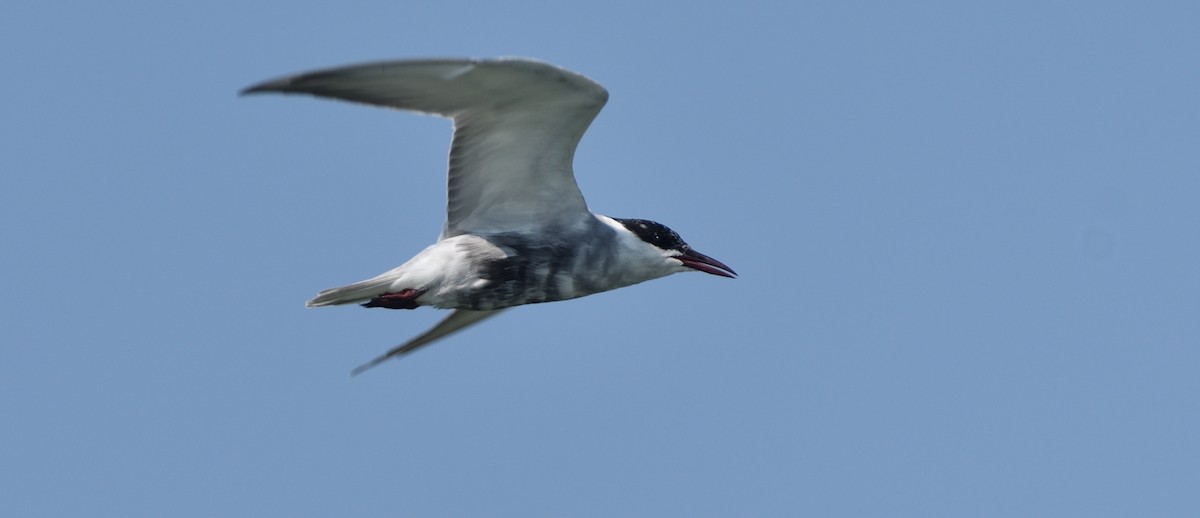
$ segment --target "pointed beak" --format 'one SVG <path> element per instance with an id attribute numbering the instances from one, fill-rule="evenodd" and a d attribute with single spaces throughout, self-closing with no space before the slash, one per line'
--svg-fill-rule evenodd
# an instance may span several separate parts
<path id="1" fill-rule="evenodd" d="M 720 261 L 700 253 L 693 250 L 690 250 L 675 258 L 682 262 L 683 266 L 707 273 L 730 278 L 736 278 L 736 272 L 731 268 Z"/>

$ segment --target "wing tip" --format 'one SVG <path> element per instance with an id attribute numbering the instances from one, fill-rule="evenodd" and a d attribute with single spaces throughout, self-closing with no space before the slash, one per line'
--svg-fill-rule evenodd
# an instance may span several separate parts
<path id="1" fill-rule="evenodd" d="M 355 368 L 351 372 L 351 377 L 355 377 L 364 372 L 380 364 L 389 359 L 392 355 L 388 353 L 373 359 Z"/>
<path id="2" fill-rule="evenodd" d="M 502 56 L 491 58 L 424 58 L 400 60 L 374 61 L 319 70 L 277 78 L 249 86 L 240 90 L 237 95 L 242 96 L 261 93 L 306 93 L 336 97 L 338 96 L 315 90 L 323 90 L 329 80 L 335 80 L 347 74 L 359 74 L 372 71 L 385 72 L 388 68 L 399 65 L 442 65 L 455 67 L 442 73 L 442 81 L 450 81 L 477 69 L 495 67 L 512 67 L 530 72 L 555 74 L 582 91 L 590 92 L 603 107 L 608 98 L 608 91 L 597 82 L 582 74 L 540 59 L 520 56 Z"/>
<path id="3" fill-rule="evenodd" d="M 507 308 L 493 310 L 476 311 L 468 310 L 455 310 L 432 328 L 403 344 L 395 347 L 383 354 L 355 368 L 351 372 L 352 378 L 392 358 L 398 358 L 409 354 L 420 348 L 490 317 L 503 311 Z"/>
<path id="4" fill-rule="evenodd" d="M 263 82 L 240 89 L 237 95 L 243 96 L 262 93 L 281 92 L 285 92 L 289 90 L 289 86 L 293 83 L 293 77 L 278 79 Z"/>

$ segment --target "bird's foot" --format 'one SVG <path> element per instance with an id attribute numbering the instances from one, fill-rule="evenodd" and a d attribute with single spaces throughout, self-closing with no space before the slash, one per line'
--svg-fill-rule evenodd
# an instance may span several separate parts
<path id="1" fill-rule="evenodd" d="M 364 307 L 381 307 L 391 309 L 416 309 L 419 305 L 415 300 L 426 292 L 426 290 L 422 290 L 407 288 L 398 292 L 379 295 L 367 302 L 360 305 Z"/>

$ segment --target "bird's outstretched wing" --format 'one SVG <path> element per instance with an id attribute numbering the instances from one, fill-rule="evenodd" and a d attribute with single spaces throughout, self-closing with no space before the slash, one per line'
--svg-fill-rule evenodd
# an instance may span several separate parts
<path id="1" fill-rule="evenodd" d="M 302 93 L 443 116 L 453 120 L 455 129 L 449 157 L 447 218 L 442 233 L 443 238 L 462 234 L 534 230 L 549 224 L 570 224 L 589 215 L 573 175 L 572 161 L 578 142 L 609 96 L 601 85 L 581 75 L 542 62 L 524 59 L 467 60 L 461 59 L 435 59 L 380 62 L 313 72 L 269 81 L 245 89 L 242 93 L 271 92 Z"/>
<path id="2" fill-rule="evenodd" d="M 353 377 L 387 360 L 404 355 L 430 343 L 497 314 L 504 310 L 477 311 L 457 309 L 429 330 L 401 345 L 395 347 L 383 354 L 356 368 L 352 372 Z"/>

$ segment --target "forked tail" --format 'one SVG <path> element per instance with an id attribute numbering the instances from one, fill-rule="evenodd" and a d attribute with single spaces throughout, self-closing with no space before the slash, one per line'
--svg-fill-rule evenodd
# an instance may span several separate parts
<path id="1" fill-rule="evenodd" d="M 305 303 L 307 307 L 317 307 L 366 302 L 377 296 L 384 294 L 395 279 L 393 276 L 381 276 L 355 283 L 350 285 L 328 289 L 319 292 L 317 296 Z"/>

